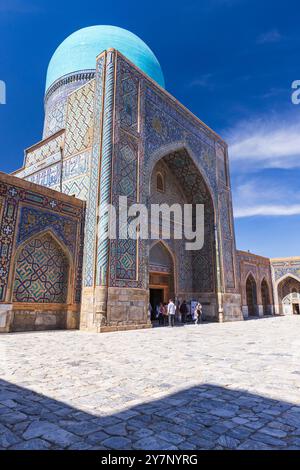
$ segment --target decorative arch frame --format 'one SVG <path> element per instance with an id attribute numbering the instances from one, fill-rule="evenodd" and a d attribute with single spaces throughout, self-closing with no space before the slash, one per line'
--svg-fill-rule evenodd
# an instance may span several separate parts
<path id="1" fill-rule="evenodd" d="M 151 185 L 153 173 L 157 164 L 161 161 L 164 163 L 164 158 L 171 154 L 182 152 L 186 153 L 185 154 L 194 166 L 203 182 L 211 205 L 212 215 L 212 220 L 211 218 L 213 232 L 211 241 L 213 253 L 212 254 L 212 258 L 213 262 L 212 269 L 213 286 L 212 293 L 215 293 L 221 289 L 220 283 L 224 285 L 223 273 L 222 276 L 222 281 L 219 281 L 218 272 L 221 265 L 223 270 L 222 248 L 217 230 L 218 220 L 218 209 L 217 211 L 218 198 L 214 193 L 205 171 L 201 164 L 196 158 L 195 154 L 189 145 L 186 142 L 179 141 L 160 146 L 158 149 L 151 153 L 147 160 L 146 167 L 150 176 L 148 184 L 147 199 L 150 198 L 151 192 Z M 174 274 L 177 282 L 177 271 Z"/>
<path id="2" fill-rule="evenodd" d="M 300 277 L 292 273 L 286 273 L 278 279 L 277 280 L 274 285 L 274 294 L 276 313 L 278 314 L 282 314 L 282 302 L 284 300 L 279 298 L 279 293 L 278 289 L 281 282 L 289 278 L 291 278 L 295 280 L 300 283 Z"/>
<path id="3" fill-rule="evenodd" d="M 148 166 L 150 178 L 148 184 L 148 195 L 152 194 L 151 193 L 151 177 L 154 169 L 157 163 L 169 154 L 182 151 L 186 152 L 191 160 L 198 170 L 200 174 L 203 179 L 210 196 L 213 206 L 214 219 L 214 223 L 216 226 L 217 219 L 216 202 L 213 191 L 211 185 L 203 168 L 197 160 L 193 151 L 189 145 L 184 142 L 179 141 L 177 142 L 173 142 L 170 144 L 164 145 L 152 153 L 148 159 Z"/>
<path id="4" fill-rule="evenodd" d="M 47 229 L 40 232 L 36 233 L 29 237 L 24 240 L 17 248 L 12 259 L 12 267 L 10 275 L 8 284 L 10 287 L 7 292 L 8 302 L 13 303 L 17 303 L 13 301 L 13 288 L 16 271 L 16 261 L 24 247 L 33 240 L 48 235 L 56 242 L 63 252 L 67 259 L 68 263 L 68 272 L 67 295 L 66 304 L 71 304 L 74 299 L 74 259 L 71 253 L 68 248 L 57 236 L 51 229 Z"/>
<path id="5" fill-rule="evenodd" d="M 276 289 L 278 289 L 279 284 L 284 280 L 290 277 L 294 279 L 300 283 L 300 277 L 299 277 L 292 273 L 287 273 L 285 274 L 279 278 L 276 282 Z"/>
<path id="6" fill-rule="evenodd" d="M 257 281 L 256 276 L 253 272 L 252 270 L 249 270 L 245 276 L 244 278 L 245 282 L 246 283 L 250 275 L 251 276 L 254 278 L 254 279 L 257 286 Z"/>
<path id="7" fill-rule="evenodd" d="M 166 188 L 165 187 L 165 178 L 162 172 L 161 171 L 157 171 L 155 177 L 156 175 L 156 190 L 160 192 L 164 193 Z M 161 178 L 162 185 L 162 189 L 158 187 L 158 178 Z"/>

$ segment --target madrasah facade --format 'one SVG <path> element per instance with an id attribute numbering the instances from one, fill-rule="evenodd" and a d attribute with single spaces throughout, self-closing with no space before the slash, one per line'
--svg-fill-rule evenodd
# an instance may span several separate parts
<path id="1" fill-rule="evenodd" d="M 169 298 L 191 301 L 200 300 L 207 320 L 223 322 L 277 314 L 300 314 L 300 258 L 270 259 L 236 249 L 227 143 L 167 92 L 160 64 L 151 50 L 140 38 L 123 29 L 110 26 L 93 26 L 74 32 L 58 47 L 49 64 L 46 81 L 44 130 L 42 140 L 26 149 L 23 167 L 9 175 L 0 172 L 0 332 L 58 329 L 79 329 L 98 332 L 152 327 L 148 303 L 167 302 Z M 140 203 L 148 207 L 152 204 L 204 204 L 204 245 L 200 250 L 186 251 L 184 239 L 146 239 L 100 238 L 99 231 L 106 229 L 107 220 L 101 212 L 102 204 L 117 205 L 120 196 L 126 197 L 130 204 Z"/>

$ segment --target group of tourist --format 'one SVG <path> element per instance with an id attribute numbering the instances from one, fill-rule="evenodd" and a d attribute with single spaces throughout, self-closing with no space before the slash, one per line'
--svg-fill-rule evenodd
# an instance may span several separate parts
<path id="1" fill-rule="evenodd" d="M 176 323 L 180 323 L 184 324 L 190 321 L 196 324 L 202 323 L 203 319 L 203 313 L 202 306 L 200 302 L 197 303 L 193 311 L 191 313 L 185 300 L 181 302 L 174 303 L 173 299 L 170 299 L 168 304 L 161 303 L 157 305 L 154 312 L 153 311 L 151 304 L 149 304 L 149 314 L 152 319 L 157 319 L 160 326 L 169 326 L 173 327 Z"/>

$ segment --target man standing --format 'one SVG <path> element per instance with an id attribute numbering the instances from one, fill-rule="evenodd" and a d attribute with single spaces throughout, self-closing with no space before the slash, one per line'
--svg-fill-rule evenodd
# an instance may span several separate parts
<path id="1" fill-rule="evenodd" d="M 167 310 L 169 318 L 169 326 L 172 326 L 172 328 L 175 324 L 175 319 L 176 307 L 172 299 L 169 300 L 169 301 Z"/>

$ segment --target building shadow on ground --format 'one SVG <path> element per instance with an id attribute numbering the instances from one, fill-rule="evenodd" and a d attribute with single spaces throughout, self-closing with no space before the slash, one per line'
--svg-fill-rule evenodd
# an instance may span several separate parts
<path id="1" fill-rule="evenodd" d="M 300 407 L 288 402 L 280 401 L 238 390 L 234 390 L 210 384 L 202 384 L 131 407 L 123 411 L 104 416 L 97 416 L 97 412 L 86 412 L 30 390 L 1 380 L 0 385 L 0 449 L 7 449 L 119 449 L 123 450 L 136 449 L 150 450 L 253 449 L 300 449 Z"/>

